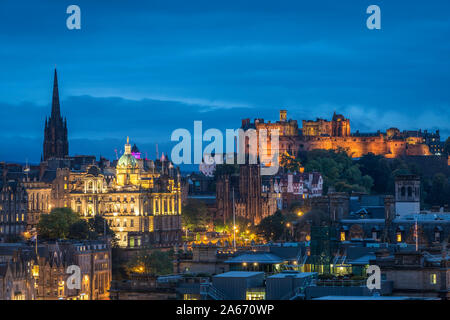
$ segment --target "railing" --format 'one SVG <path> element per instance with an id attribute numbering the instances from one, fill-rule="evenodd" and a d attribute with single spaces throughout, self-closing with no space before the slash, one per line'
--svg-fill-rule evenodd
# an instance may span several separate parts
<path id="1" fill-rule="evenodd" d="M 366 284 L 366 280 L 320 280 L 320 279 L 316 281 L 316 285 L 319 286 L 339 287 L 358 286 L 363 286 Z"/>
<path id="2" fill-rule="evenodd" d="M 295 288 L 279 299 L 280 300 L 294 300 L 298 298 L 304 298 L 305 296 L 305 292 L 306 288 L 310 286 L 314 286 L 316 284 L 316 280 L 314 277 L 310 277 L 300 286 Z"/>
<path id="3" fill-rule="evenodd" d="M 202 299 L 207 299 L 208 296 L 215 300 L 226 300 L 228 299 L 226 295 L 221 291 L 208 282 L 205 282 L 200 285 L 200 293 L 202 297 Z"/>

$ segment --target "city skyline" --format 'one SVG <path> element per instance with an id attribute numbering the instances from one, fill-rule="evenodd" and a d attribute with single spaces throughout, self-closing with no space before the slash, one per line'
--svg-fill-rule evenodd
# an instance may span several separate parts
<path id="1" fill-rule="evenodd" d="M 162 1 L 123 8 L 120 4 L 79 2 L 83 17 L 82 29 L 74 31 L 65 28 L 66 6 L 45 1 L 38 5 L 31 2 L 25 11 L 9 0 L 2 3 L 0 20 L 5 27 L 0 36 L 6 50 L 0 64 L 5 71 L 0 78 L 1 133 L 1 160 L 38 163 L 41 155 L 43 123 L 51 104 L 52 70 L 56 64 L 60 74 L 61 111 L 68 120 L 70 154 L 94 154 L 114 159 L 114 149 L 120 150 L 127 135 L 150 157 L 155 157 L 155 143 L 159 144 L 159 151 L 170 152 L 170 133 L 177 128 L 192 130 L 194 120 L 203 120 L 205 128 L 238 128 L 242 118 L 276 119 L 276 109 L 287 109 L 291 118 L 299 120 L 319 117 L 329 119 L 335 110 L 352 120 L 352 131 L 371 132 L 397 126 L 400 130 L 439 129 L 443 140 L 450 135 L 448 107 L 450 99 L 445 86 L 448 82 L 449 66 L 445 58 L 449 49 L 447 42 L 450 24 L 444 10 L 433 2 L 424 9 L 418 1 L 411 1 L 405 9 L 401 5 L 381 2 L 383 17 L 381 30 L 371 31 L 365 27 L 367 3 L 337 4 L 327 1 L 316 4 L 298 4 L 287 1 L 274 8 L 270 2 L 260 2 L 258 8 L 250 2 L 239 5 L 229 2 L 226 8 L 219 4 L 198 1 L 189 5 L 181 3 L 170 9 Z M 45 23 L 38 18 L 44 12 L 50 13 Z"/>

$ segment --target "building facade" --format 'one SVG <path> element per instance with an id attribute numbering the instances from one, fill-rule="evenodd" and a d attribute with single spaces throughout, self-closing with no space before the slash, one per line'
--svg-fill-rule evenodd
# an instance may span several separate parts
<path id="1" fill-rule="evenodd" d="M 317 149 L 332 150 L 336 150 L 340 149 L 344 150 L 352 157 L 357 158 L 369 153 L 378 155 L 382 155 L 388 158 L 394 158 L 402 156 L 427 156 L 432 155 L 429 145 L 437 145 L 435 142 L 427 144 L 423 137 L 414 138 L 405 134 L 400 134 L 398 129 L 394 128 L 389 129 L 384 133 L 379 131 L 375 133 L 363 134 L 356 132 L 352 134 L 350 130 L 350 120 L 342 115 L 334 113 L 331 121 L 323 119 L 309 120 L 303 120 L 301 129 L 298 128 L 297 121 L 293 120 L 287 121 L 286 110 L 280 111 L 280 120 L 275 123 L 265 123 L 263 119 L 255 119 L 253 123 L 248 119 L 242 120 L 242 130 L 255 129 L 259 137 L 258 129 L 279 129 L 279 155 L 286 153 L 292 155 L 296 155 L 300 152 L 309 151 Z M 258 151 L 260 156 L 272 156 L 270 132 L 269 133 L 267 150 Z"/>
<path id="2" fill-rule="evenodd" d="M 127 140 L 124 153 L 118 161 L 114 171 L 102 170 L 95 165 L 89 166 L 84 172 L 73 172 L 67 169 L 68 179 L 64 181 L 65 173 L 60 170 L 63 184 L 61 189 L 67 191 L 62 193 L 65 200 L 60 205 L 66 205 L 87 219 L 96 215 L 100 215 L 105 218 L 111 229 L 116 233 L 120 246 L 138 247 L 145 244 L 166 245 L 173 245 L 181 242 L 181 179 L 179 170 L 175 169 L 170 161 L 165 159 L 157 161 L 157 166 L 152 160 L 136 159 L 131 153 L 131 146 Z M 134 234 L 130 238 L 129 234 Z"/>

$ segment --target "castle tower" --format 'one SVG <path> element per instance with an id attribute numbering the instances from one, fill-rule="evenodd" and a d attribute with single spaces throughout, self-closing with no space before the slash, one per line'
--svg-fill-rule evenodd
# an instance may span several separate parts
<path id="1" fill-rule="evenodd" d="M 395 178 L 395 209 L 397 216 L 403 217 L 402 216 L 420 213 L 420 180 L 419 176 L 415 175 L 400 175 Z"/>
<path id="2" fill-rule="evenodd" d="M 63 158 L 68 155 L 67 123 L 64 117 L 64 122 L 61 116 L 60 111 L 59 93 L 58 89 L 57 72 L 55 68 L 54 75 L 53 94 L 51 115 L 49 119 L 45 119 L 44 139 L 43 148 L 43 160 L 45 161 L 51 158 Z"/>
<path id="3" fill-rule="evenodd" d="M 280 121 L 283 122 L 287 121 L 287 110 L 280 110 Z"/>

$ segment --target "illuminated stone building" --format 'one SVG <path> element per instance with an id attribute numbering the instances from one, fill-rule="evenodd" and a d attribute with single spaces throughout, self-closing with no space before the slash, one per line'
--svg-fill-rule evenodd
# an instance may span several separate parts
<path id="1" fill-rule="evenodd" d="M 256 164 L 239 165 L 239 174 L 225 174 L 218 177 L 216 184 L 216 191 L 217 211 L 216 215 L 224 219 L 224 221 L 229 221 L 233 216 L 233 189 L 234 191 L 234 202 L 235 214 L 248 220 L 253 224 L 258 224 L 264 218 L 276 212 L 277 208 L 277 203 L 276 194 L 273 187 L 273 183 L 271 184 L 264 183 L 260 173 L 260 165 Z"/>
<path id="2" fill-rule="evenodd" d="M 21 236 L 30 237 L 34 235 L 40 215 L 49 213 L 52 208 L 69 207 L 87 219 L 97 215 L 102 215 L 118 237 L 119 245 L 132 247 L 153 244 L 164 246 L 171 246 L 181 241 L 181 177 L 179 172 L 167 158 L 163 156 L 155 161 L 142 158 L 136 145 L 132 148 L 127 139 L 124 153 L 113 167 L 104 159 L 97 163 L 95 156 L 68 156 L 67 127 L 60 115 L 57 76 L 55 71 L 53 91 L 52 112 L 50 120 L 46 121 L 44 139 L 44 157 L 39 166 L 30 168 L 26 166 L 0 163 L 0 240 Z"/>
<path id="3" fill-rule="evenodd" d="M 112 277 L 111 250 L 110 246 L 104 241 L 64 241 L 60 242 L 40 244 L 37 251 L 38 255 L 31 260 L 32 272 L 35 282 L 36 299 L 41 300 L 104 300 L 109 298 L 109 290 Z M 69 289 L 67 285 L 70 274 L 66 272 L 69 265 L 75 265 L 80 267 L 81 285 L 81 289 Z"/>
<path id="4" fill-rule="evenodd" d="M 20 166 L 11 164 L 7 165 L 6 164 L 1 167 L 2 177 L 0 180 L 0 240 L 15 239 L 20 236 L 31 237 L 34 233 L 41 214 L 50 212 L 52 200 L 51 194 L 52 188 L 51 183 L 39 180 L 39 175 L 37 170 L 30 170 L 30 166 Z"/>
<path id="5" fill-rule="evenodd" d="M 350 136 L 350 121 L 342 115 L 334 113 L 331 121 L 323 119 L 317 119 L 316 121 L 308 120 L 302 120 L 302 127 L 303 125 L 302 132 L 303 136 L 320 136 L 341 137 L 345 137 Z"/>
<path id="6" fill-rule="evenodd" d="M 138 247 L 146 244 L 171 245 L 179 243 L 181 239 L 181 179 L 179 171 L 170 161 L 164 158 L 155 162 L 145 159 L 137 159 L 131 153 L 131 146 L 127 138 L 124 154 L 118 160 L 115 171 L 101 170 L 95 165 L 90 166 L 84 171 L 59 170 L 61 195 L 64 200 L 60 205 L 70 207 L 84 217 L 88 218 L 98 215 L 103 216 L 117 236 L 121 246 Z M 65 180 L 65 171 L 70 176 Z"/>
<path id="7" fill-rule="evenodd" d="M 431 140 L 430 144 L 426 144 L 426 140 L 422 137 L 416 137 L 405 134 L 400 134 L 399 130 L 395 128 L 388 129 L 386 133 L 381 132 L 366 134 L 362 134 L 357 131 L 353 135 L 350 130 L 350 120 L 339 114 L 334 113 L 331 121 L 322 119 L 312 120 L 302 120 L 303 129 L 299 130 L 296 120 L 291 120 L 287 121 L 286 110 L 280 111 L 280 120 L 273 124 L 269 122 L 265 123 L 263 119 L 256 119 L 252 124 L 249 119 L 242 120 L 242 129 L 246 130 L 251 129 L 259 130 L 263 128 L 279 129 L 279 154 L 288 153 L 294 156 L 299 152 L 317 149 L 334 150 L 341 149 L 345 150 L 352 157 L 357 158 L 369 153 L 385 156 L 387 158 L 395 158 L 401 156 L 431 155 L 429 145 L 436 145 L 435 141 Z M 268 143 L 267 150 L 263 150 L 259 155 L 271 157 L 271 144 Z"/>
<path id="8" fill-rule="evenodd" d="M 35 300 L 35 295 L 34 280 L 31 274 L 29 264 L 29 260 L 26 259 L 21 252 L 24 245 L 19 243 L 17 244 L 12 244 L 0 244 L 0 300 Z"/>

